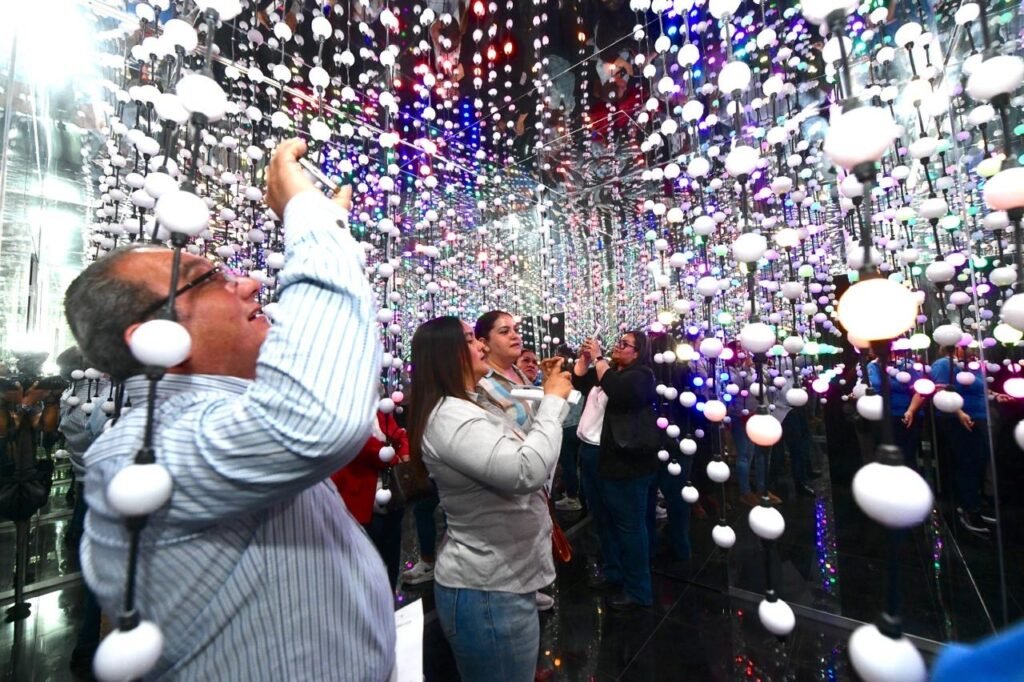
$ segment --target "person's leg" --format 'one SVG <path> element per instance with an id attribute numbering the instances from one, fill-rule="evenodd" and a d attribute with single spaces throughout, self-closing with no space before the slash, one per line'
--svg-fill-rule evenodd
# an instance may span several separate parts
<path id="1" fill-rule="evenodd" d="M 600 505 L 600 491 L 597 481 L 597 470 L 599 455 L 599 446 L 581 442 L 578 453 L 579 461 L 581 491 L 590 512 L 596 521 L 598 514 L 597 509 Z"/>
<path id="2" fill-rule="evenodd" d="M 608 535 L 609 523 L 602 495 L 602 489 L 598 475 L 599 446 L 581 442 L 579 453 L 582 492 L 586 499 L 587 507 L 591 516 L 591 524 L 598 540 L 602 560 L 604 579 L 614 584 L 621 584 L 621 574 L 618 570 L 618 563 L 614 558 L 617 554 L 614 540 Z M 609 562 L 610 554 L 614 559 Z"/>
<path id="3" fill-rule="evenodd" d="M 901 416 L 892 416 L 892 427 L 895 444 L 899 447 L 904 457 L 904 464 L 910 468 L 917 469 L 917 456 L 918 444 L 920 437 L 920 418 L 916 418 L 909 428 L 904 425 L 903 420 Z"/>
<path id="4" fill-rule="evenodd" d="M 753 452 L 753 466 L 756 488 L 758 492 L 763 493 L 767 492 L 767 479 L 768 475 L 769 459 L 768 455 L 771 449 L 767 447 L 754 445 L 752 442 L 750 447 Z"/>
<path id="5" fill-rule="evenodd" d="M 436 525 L 434 512 L 439 504 L 439 497 L 435 495 L 429 498 L 421 500 L 414 505 L 414 515 L 421 560 L 432 564 L 435 560 L 436 544 Z"/>
<path id="6" fill-rule="evenodd" d="M 979 458 L 976 452 L 978 448 L 978 441 L 974 431 L 969 431 L 959 424 L 950 427 L 954 450 L 953 454 L 954 486 L 957 504 L 964 512 L 971 513 L 977 512 L 980 507 L 980 480 L 977 463 Z M 975 432 L 978 427 L 976 423 Z M 982 476 L 984 470 L 982 466 Z"/>
<path id="7" fill-rule="evenodd" d="M 83 581 L 84 597 L 82 620 L 71 656 L 70 667 L 73 671 L 81 671 L 86 674 L 91 674 L 92 660 L 101 640 L 101 609 L 94 595 Z"/>
<path id="8" fill-rule="evenodd" d="M 579 498 L 580 480 L 578 470 L 578 453 L 580 445 L 576 426 L 563 428 L 563 436 L 559 459 L 562 475 L 562 480 L 565 487 L 565 495 L 569 498 Z"/>
<path id="9" fill-rule="evenodd" d="M 404 508 L 399 508 L 383 514 L 374 513 L 370 522 L 366 527 L 368 535 L 380 554 L 386 568 L 392 590 L 397 587 L 401 558 L 401 539 L 402 521 L 404 514 Z"/>
<path id="10" fill-rule="evenodd" d="M 955 455 L 957 462 L 957 481 L 960 504 L 965 511 L 973 513 L 980 511 L 981 505 L 981 491 L 984 483 L 985 471 L 988 459 L 988 425 L 986 420 L 978 420 L 971 431 L 960 428 L 960 437 Z"/>
<path id="11" fill-rule="evenodd" d="M 688 560 L 691 555 L 691 550 L 689 534 L 690 516 L 690 505 L 682 499 L 682 489 L 688 476 L 687 468 L 690 463 L 691 458 L 686 457 L 679 461 L 684 471 L 678 476 L 670 475 L 665 467 L 661 467 L 657 476 L 656 483 L 663 495 L 668 516 L 668 531 L 673 551 L 677 559 Z"/>
<path id="12" fill-rule="evenodd" d="M 647 500 L 653 474 L 632 479 L 616 480 L 602 480 L 605 506 L 612 521 L 612 535 L 617 544 L 624 591 L 630 598 L 643 605 L 653 604 L 646 522 Z"/>
<path id="13" fill-rule="evenodd" d="M 657 520 L 656 516 L 657 496 L 658 489 L 656 478 L 649 487 L 645 504 L 645 513 L 644 518 L 646 531 L 648 536 L 648 541 L 649 555 L 652 561 L 657 552 Z"/>
<path id="14" fill-rule="evenodd" d="M 810 438 L 809 429 L 806 425 L 806 417 L 800 408 L 795 408 L 790 410 L 783 422 L 783 441 L 790 457 L 791 471 L 795 485 L 799 486 L 806 485 L 809 479 L 810 459 Z"/>
<path id="15" fill-rule="evenodd" d="M 736 450 L 736 471 L 739 488 L 741 495 L 746 495 L 751 492 L 750 479 L 751 458 L 753 453 L 753 445 L 746 433 L 744 424 L 737 418 L 731 424 L 731 431 Z"/>
<path id="16" fill-rule="evenodd" d="M 465 682 L 491 682 L 495 680 L 514 682 L 532 682 L 535 676 L 540 644 L 540 629 L 534 593 L 520 594 L 449 588 L 435 583 L 436 612 L 443 631 L 452 649 L 461 679 Z"/>

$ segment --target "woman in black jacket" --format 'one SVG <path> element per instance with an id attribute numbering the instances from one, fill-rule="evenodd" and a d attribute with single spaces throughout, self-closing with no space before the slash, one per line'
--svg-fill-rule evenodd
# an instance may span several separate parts
<path id="1" fill-rule="evenodd" d="M 588 339 L 582 353 L 594 359 L 594 365 L 588 374 L 607 395 L 608 400 L 601 432 L 598 474 L 604 521 L 598 523 L 604 561 L 604 578 L 609 586 L 621 588 L 621 593 L 609 597 L 608 606 L 615 610 L 628 610 L 651 605 L 653 601 L 649 560 L 649 542 L 646 524 L 648 493 L 658 467 L 657 451 L 659 435 L 655 423 L 654 405 L 656 401 L 655 377 L 648 363 L 648 339 L 642 331 L 625 332 L 613 349 L 610 361 L 603 356 L 597 341 Z"/>

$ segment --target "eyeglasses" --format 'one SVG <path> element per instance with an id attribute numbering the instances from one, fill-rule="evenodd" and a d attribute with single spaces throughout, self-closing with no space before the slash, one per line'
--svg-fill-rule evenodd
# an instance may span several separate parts
<path id="1" fill-rule="evenodd" d="M 206 282 L 211 280 L 218 275 L 227 272 L 221 267 L 217 266 L 203 273 L 179 288 L 174 295 L 176 299 L 190 290 L 199 286 Z M 140 316 L 140 320 L 146 320 L 167 304 L 170 299 L 170 295 L 158 300 L 146 308 Z"/>
<path id="2" fill-rule="evenodd" d="M 615 344 L 617 348 L 623 349 L 628 347 L 636 351 L 637 347 L 633 344 L 629 343 L 623 339 L 624 340 L 620 340 Z"/>

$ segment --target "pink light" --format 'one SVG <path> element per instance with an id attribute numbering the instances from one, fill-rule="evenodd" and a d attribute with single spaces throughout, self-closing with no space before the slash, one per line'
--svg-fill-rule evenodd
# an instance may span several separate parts
<path id="1" fill-rule="evenodd" d="M 733 359 L 735 355 L 734 351 L 730 348 L 726 347 L 722 351 L 720 355 L 720 359 L 724 361 L 728 361 Z"/>
<path id="2" fill-rule="evenodd" d="M 1018 377 L 1014 377 L 1004 381 L 1004 392 L 1014 398 L 1024 398 L 1024 378 Z"/>

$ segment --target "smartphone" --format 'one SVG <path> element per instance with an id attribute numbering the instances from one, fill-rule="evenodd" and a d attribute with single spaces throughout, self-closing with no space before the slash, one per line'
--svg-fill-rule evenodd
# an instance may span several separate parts
<path id="1" fill-rule="evenodd" d="M 313 182 L 320 185 L 325 189 L 332 193 L 337 192 L 339 188 L 337 184 L 327 176 L 313 163 L 303 156 L 298 159 L 299 164 L 310 177 Z"/>

